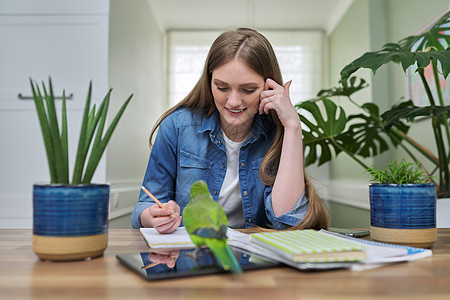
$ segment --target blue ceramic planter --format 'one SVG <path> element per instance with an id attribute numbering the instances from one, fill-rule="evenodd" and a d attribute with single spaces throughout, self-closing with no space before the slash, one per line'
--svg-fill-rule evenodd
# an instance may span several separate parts
<path id="1" fill-rule="evenodd" d="M 369 184 L 370 203 L 371 225 L 371 237 L 377 240 L 411 245 L 424 246 L 428 243 L 433 243 L 435 239 L 436 217 L 436 189 L 435 184 L 406 184 L 402 185 L 394 184 Z M 429 237 L 422 237 L 427 232 L 431 232 Z M 420 241 L 413 241 L 417 238 Z"/>
<path id="2" fill-rule="evenodd" d="M 369 187 L 371 211 L 371 225 L 374 226 L 390 228 L 407 229 L 432 228 L 436 226 L 436 189 L 434 184 L 409 184 L 405 185 L 387 184 L 370 184 Z"/>
<path id="3" fill-rule="evenodd" d="M 72 185 L 48 184 L 34 184 L 33 189 L 33 249 L 40 258 L 52 260 L 66 260 L 81 259 L 101 255 L 106 247 L 107 243 L 110 187 L 106 184 Z"/>
<path id="4" fill-rule="evenodd" d="M 108 225 L 109 185 L 77 185 L 73 186 L 69 185 L 41 185 L 35 184 L 33 190 L 33 210 L 34 214 L 33 223 L 33 233 L 38 235 L 51 236 L 82 236 L 107 233 Z"/>

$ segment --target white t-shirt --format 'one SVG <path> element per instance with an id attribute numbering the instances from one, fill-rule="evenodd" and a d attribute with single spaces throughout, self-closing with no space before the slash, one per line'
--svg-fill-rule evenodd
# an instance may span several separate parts
<path id="1" fill-rule="evenodd" d="M 240 148 L 243 142 L 234 142 L 227 137 L 223 131 L 222 132 L 226 149 L 227 159 L 227 168 L 225 177 L 219 194 L 218 203 L 223 207 L 228 219 L 228 226 L 232 228 L 245 228 L 245 224 L 244 220 L 241 195 L 239 181 L 239 154 Z"/>

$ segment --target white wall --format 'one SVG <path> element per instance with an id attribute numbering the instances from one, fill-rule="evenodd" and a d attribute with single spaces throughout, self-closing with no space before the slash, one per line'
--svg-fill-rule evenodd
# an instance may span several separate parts
<path id="1" fill-rule="evenodd" d="M 130 212 L 137 200 L 139 188 L 146 168 L 149 152 L 148 136 L 156 121 L 166 108 L 163 96 L 163 34 L 159 29 L 146 0 L 134 0 L 132 4 L 124 0 L 111 0 L 110 5 L 109 75 L 109 86 L 113 88 L 110 112 L 116 112 L 128 96 L 133 92 L 134 95 L 111 139 L 107 154 L 107 181 L 111 183 L 111 217 L 115 218 Z"/>

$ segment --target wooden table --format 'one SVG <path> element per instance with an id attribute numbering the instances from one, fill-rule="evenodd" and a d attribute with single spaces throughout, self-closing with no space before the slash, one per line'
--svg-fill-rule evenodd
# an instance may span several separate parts
<path id="1" fill-rule="evenodd" d="M 314 272 L 303 272 L 287 267 L 283 267 L 245 272 L 241 277 L 228 274 L 213 275 L 151 282 L 144 280 L 124 267 L 116 260 L 115 255 L 121 253 L 147 251 L 148 249 L 137 230 L 125 229 L 110 229 L 109 245 L 103 257 L 85 261 L 56 263 L 38 260 L 31 249 L 31 230 L 14 230 L 2 229 L 0 233 L 0 299 L 134 299 L 211 299 L 215 300 L 226 299 L 288 300 L 295 299 L 378 299 L 382 298 L 395 299 L 450 299 L 450 229 L 438 229 L 438 239 L 433 248 L 433 257 L 407 263 L 403 263 L 360 272 L 345 270 Z"/>

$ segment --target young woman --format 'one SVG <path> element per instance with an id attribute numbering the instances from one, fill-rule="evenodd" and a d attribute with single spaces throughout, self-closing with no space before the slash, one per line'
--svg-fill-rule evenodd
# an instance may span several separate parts
<path id="1" fill-rule="evenodd" d="M 150 135 L 150 141 L 158 129 L 142 185 L 166 205 L 167 209 L 160 208 L 142 191 L 132 214 L 132 224 L 134 228 L 153 227 L 162 233 L 173 232 L 182 222 L 182 211 L 189 201 L 191 185 L 198 180 L 204 180 L 208 185 L 212 197 L 222 205 L 227 215 L 230 228 L 267 227 L 278 229 L 297 228 L 327 228 L 328 212 L 304 172 L 301 121 L 289 97 L 290 81 L 283 85 L 281 73 L 272 47 L 265 37 L 252 29 L 241 28 L 236 30 L 223 33 L 214 41 L 208 54 L 201 78 L 186 98 L 165 113 L 156 124 Z"/>

